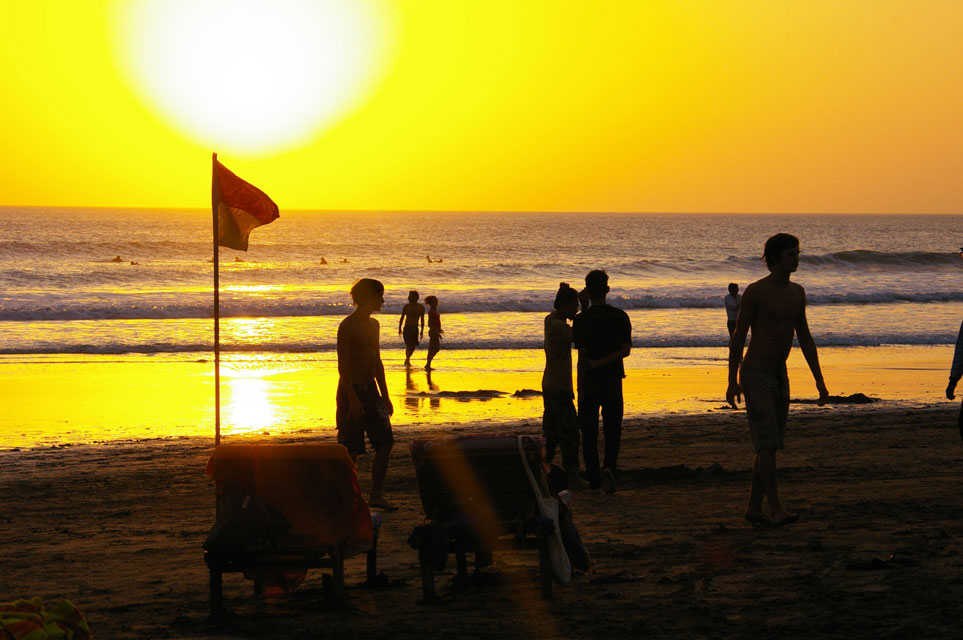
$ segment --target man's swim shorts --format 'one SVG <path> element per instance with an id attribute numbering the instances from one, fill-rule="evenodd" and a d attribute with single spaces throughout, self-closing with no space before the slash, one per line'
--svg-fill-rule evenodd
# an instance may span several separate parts
<path id="1" fill-rule="evenodd" d="M 403 339 L 406 347 L 417 347 L 419 344 L 419 331 L 417 325 L 405 325 L 403 329 Z"/>
<path id="2" fill-rule="evenodd" d="M 766 448 L 784 449 L 784 437 L 789 407 L 789 382 L 785 365 L 774 368 L 743 362 L 740 373 L 740 381 L 745 400 L 753 447 L 756 452 Z"/>
<path id="3" fill-rule="evenodd" d="M 385 446 L 393 444 L 394 440 L 390 421 L 386 406 L 380 395 L 375 381 L 352 385 L 362 405 L 363 413 L 360 419 L 351 419 L 348 414 L 349 403 L 345 393 L 337 393 L 336 423 L 338 431 L 338 442 L 347 448 L 352 457 L 366 453 L 364 436 L 367 432 L 369 443 L 377 451 Z"/>

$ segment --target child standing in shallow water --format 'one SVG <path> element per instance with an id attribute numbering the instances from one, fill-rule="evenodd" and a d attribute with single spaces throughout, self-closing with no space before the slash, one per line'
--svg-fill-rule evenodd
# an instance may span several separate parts
<path id="1" fill-rule="evenodd" d="M 443 330 L 441 329 L 440 314 L 438 311 L 438 300 L 436 296 L 432 295 L 425 298 L 425 302 L 429 305 L 428 317 L 429 337 L 429 345 L 425 370 L 429 371 L 432 370 L 431 364 L 434 357 L 440 349 L 440 341 Z"/>

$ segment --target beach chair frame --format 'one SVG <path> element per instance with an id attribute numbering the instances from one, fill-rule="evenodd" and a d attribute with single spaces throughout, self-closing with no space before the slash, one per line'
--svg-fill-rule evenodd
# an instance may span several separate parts
<path id="1" fill-rule="evenodd" d="M 346 553 L 345 545 L 314 547 L 288 547 L 280 545 L 270 550 L 245 552 L 229 555 L 205 551 L 204 559 L 209 571 L 210 614 L 213 618 L 224 613 L 223 584 L 223 574 L 250 572 L 258 569 L 291 570 L 314 569 L 331 569 L 331 599 L 339 607 L 346 603 L 344 560 L 350 555 Z M 366 583 L 374 584 L 377 574 L 377 550 L 379 529 L 376 525 L 371 547 L 366 553 Z M 253 593 L 257 596 L 262 595 L 262 585 L 255 580 Z"/>
<path id="2" fill-rule="evenodd" d="M 492 552 L 513 549 L 537 549 L 539 556 L 539 579 L 541 594 L 546 600 L 552 597 L 552 574 L 549 541 L 556 527 L 551 520 L 540 515 L 533 488 L 525 475 L 515 436 L 495 436 L 491 437 L 455 438 L 415 441 L 410 447 L 427 523 L 416 528 L 408 542 L 418 551 L 424 603 L 436 602 L 434 551 L 440 540 L 454 553 L 456 564 L 456 583 L 465 584 L 469 579 L 467 555 L 471 550 L 476 552 L 476 572 L 478 568 L 478 550 Z M 549 496 L 548 484 L 542 461 L 544 442 L 541 438 L 523 437 L 526 462 L 535 475 L 542 497 Z"/>
<path id="3" fill-rule="evenodd" d="M 381 516 L 370 512 L 358 485 L 354 464 L 342 445 L 305 445 L 220 445 L 209 460 L 207 471 L 216 484 L 218 513 L 222 504 L 250 506 L 254 518 L 268 514 L 270 526 L 245 521 L 253 529 L 236 528 L 230 516 L 221 526 L 223 531 L 236 531 L 241 537 L 229 536 L 214 548 L 205 547 L 204 559 L 209 571 L 210 614 L 217 617 L 224 612 L 223 577 L 224 573 L 244 573 L 254 578 L 254 595 L 263 595 L 264 586 L 257 576 L 279 572 L 304 573 L 311 569 L 331 569 L 331 581 L 325 580 L 325 592 L 337 607 L 345 604 L 344 559 L 366 552 L 366 583 L 374 584 L 377 577 L 377 555 Z M 333 489 L 345 498 L 332 503 L 324 498 L 315 503 L 315 496 L 323 495 L 323 486 Z M 315 523 L 340 523 L 344 517 L 346 525 L 333 524 L 334 529 L 318 528 Z M 370 544 L 367 533 L 370 521 Z M 365 533 L 357 533 L 359 525 Z"/>

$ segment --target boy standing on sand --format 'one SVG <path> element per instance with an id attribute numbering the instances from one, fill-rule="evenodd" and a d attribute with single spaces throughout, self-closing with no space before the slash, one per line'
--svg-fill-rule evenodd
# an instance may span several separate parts
<path id="1" fill-rule="evenodd" d="M 338 432 L 338 442 L 346 447 L 353 460 L 365 453 L 364 437 L 366 433 L 375 453 L 373 462 L 369 506 L 386 510 L 396 510 L 394 506 L 388 504 L 383 496 L 384 481 L 394 440 L 389 417 L 393 414 L 393 407 L 388 395 L 384 368 L 380 355 L 380 324 L 370 315 L 382 307 L 384 300 L 384 285 L 377 280 L 362 278 L 351 288 L 351 295 L 356 309 L 339 324 L 337 339 L 339 381 L 336 398 L 336 421 Z"/>
<path id="2" fill-rule="evenodd" d="M 750 493 L 745 518 L 752 523 L 780 526 L 796 522 L 799 517 L 784 510 L 779 497 L 775 462 L 776 450 L 784 448 L 784 434 L 789 408 L 789 386 L 786 364 L 795 334 L 814 377 L 819 394 L 818 405 L 824 405 L 829 395 L 821 372 L 815 343 L 810 332 L 805 312 L 805 293 L 803 287 L 790 281 L 790 276 L 798 267 L 800 251 L 798 238 L 789 234 L 780 233 L 768 238 L 763 255 L 771 274 L 749 285 L 742 296 L 735 330 L 730 338 L 729 381 L 726 398 L 733 409 L 744 392 L 752 442 L 755 452 Z M 743 361 L 743 350 L 750 327 L 752 331 L 752 338 Z M 762 508 L 763 497 L 768 499 L 771 516 L 765 514 Z"/>
<path id="3" fill-rule="evenodd" d="M 615 475 L 620 446 L 623 409 L 622 380 L 625 376 L 623 360 L 631 352 L 631 324 L 626 312 L 606 304 L 606 296 L 609 291 L 607 272 L 593 269 L 584 279 L 591 305 L 576 316 L 573 322 L 573 339 L 578 352 L 578 413 L 586 475 L 591 489 L 601 488 L 608 493 L 615 493 Z M 602 413 L 604 440 L 604 458 L 601 474 L 599 469 L 598 436 L 600 408 Z"/>
<path id="4" fill-rule="evenodd" d="M 409 302 L 403 308 L 399 322 L 398 335 L 402 335 L 406 348 L 406 357 L 404 363 L 405 367 L 410 367 L 410 359 L 419 342 L 419 334 L 418 325 L 420 320 L 420 336 L 423 340 L 425 321 L 425 306 L 418 303 L 419 295 L 417 291 L 411 290 L 408 296 Z"/>

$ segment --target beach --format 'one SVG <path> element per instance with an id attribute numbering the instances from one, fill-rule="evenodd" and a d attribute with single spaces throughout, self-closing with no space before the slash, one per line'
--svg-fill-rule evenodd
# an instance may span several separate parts
<path id="1" fill-rule="evenodd" d="M 963 595 L 963 505 L 958 472 L 963 450 L 955 423 L 956 403 L 923 407 L 848 405 L 793 407 L 785 451 L 779 455 L 781 490 L 787 506 L 802 515 L 799 523 L 779 529 L 754 528 L 742 520 L 752 459 L 744 412 L 729 411 L 626 420 L 617 493 L 575 492 L 571 508 L 592 561 L 592 572 L 555 589 L 552 601 L 542 601 L 536 589 L 537 553 L 497 553 L 493 577 L 430 606 L 421 605 L 417 553 L 405 543 L 409 532 L 424 520 L 408 450 L 411 440 L 439 435 L 435 428 L 408 429 L 399 435 L 388 477 L 388 497 L 401 508 L 384 516 L 378 562 L 390 586 L 379 590 L 356 587 L 364 578 L 363 555 L 347 561 L 348 607 L 337 611 L 323 600 L 321 570 L 313 570 L 292 597 L 262 600 L 253 597 L 250 583 L 235 573 L 225 577 L 225 595 L 230 614 L 218 624 L 208 619 L 207 574 L 200 548 L 214 518 L 214 489 L 203 468 L 213 448 L 210 439 L 176 438 L 0 451 L 0 592 L 8 597 L 41 595 L 47 602 L 67 597 L 84 612 L 97 638 L 275 638 L 308 637 L 416 638 L 446 635 L 470 637 L 608 638 L 614 636 L 844 638 L 959 637 L 958 603 Z M 532 420 L 503 426 L 504 431 L 538 435 L 540 424 Z M 444 435 L 485 432 L 484 425 L 465 423 Z M 368 485 L 370 457 L 360 458 L 361 486 Z M 444 590 L 454 572 L 451 558 L 437 585 Z M 305 436 L 291 435 L 279 441 L 305 441 Z M 308 441 L 332 441 L 331 433 Z"/>
<path id="2" fill-rule="evenodd" d="M 225 442 L 335 442 L 336 326 L 351 311 L 348 289 L 359 276 L 377 277 L 387 285 L 380 337 L 397 443 L 387 477 L 386 498 L 402 508 L 384 515 L 378 562 L 385 588 L 362 588 L 364 558 L 347 561 L 348 607 L 338 610 L 326 602 L 318 569 L 291 597 L 260 600 L 239 574 L 224 580 L 228 615 L 216 623 L 208 618 L 208 578 L 200 547 L 214 521 L 214 487 L 203 471 L 214 446 L 214 380 L 209 211 L 3 208 L 0 222 L 10 235 L 0 256 L 0 383 L 5 391 L 0 441 L 0 597 L 68 598 L 84 611 L 97 638 L 483 637 L 606 638 L 618 635 L 676 638 L 824 637 L 855 638 L 958 637 L 963 499 L 957 486 L 962 447 L 956 427 L 957 405 L 942 398 L 963 302 L 958 255 L 943 245 L 959 216 L 761 216 L 516 214 L 287 212 L 262 230 L 241 263 L 221 252 L 221 433 Z M 422 606 L 417 554 L 405 541 L 424 518 L 408 448 L 415 439 L 490 433 L 540 434 L 543 322 L 561 280 L 577 285 L 597 266 L 609 271 L 612 304 L 627 311 L 634 329 L 624 384 L 625 423 L 617 494 L 574 493 L 572 513 L 594 565 L 545 603 L 537 593 L 537 554 L 527 552 L 496 554 L 496 565 L 467 590 L 451 592 L 452 558 L 440 580 L 442 603 Z M 778 458 L 782 498 L 802 519 L 782 529 L 755 529 L 743 520 L 752 456 L 745 413 L 726 407 L 727 337 L 722 299 L 727 282 L 748 283 L 766 274 L 758 257 L 765 235 L 774 230 L 797 231 L 804 251 L 796 281 L 807 288 L 807 313 L 830 393 L 843 398 L 858 394 L 873 401 L 818 407 L 811 374 L 799 348 L 790 353 L 791 411 L 786 450 Z M 397 317 L 411 288 L 439 298 L 445 338 L 431 373 L 424 371 L 424 342 L 406 371 Z M 607 242 L 588 248 L 578 239 L 600 232 Z M 372 460 L 361 457 L 359 474 L 366 490 Z M 81 227 L 92 231 L 80 240 L 69 229 Z M 428 265 L 425 252 L 445 260 Z M 508 225 L 519 232 L 506 244 Z M 445 229 L 426 239 L 423 229 Z"/>

